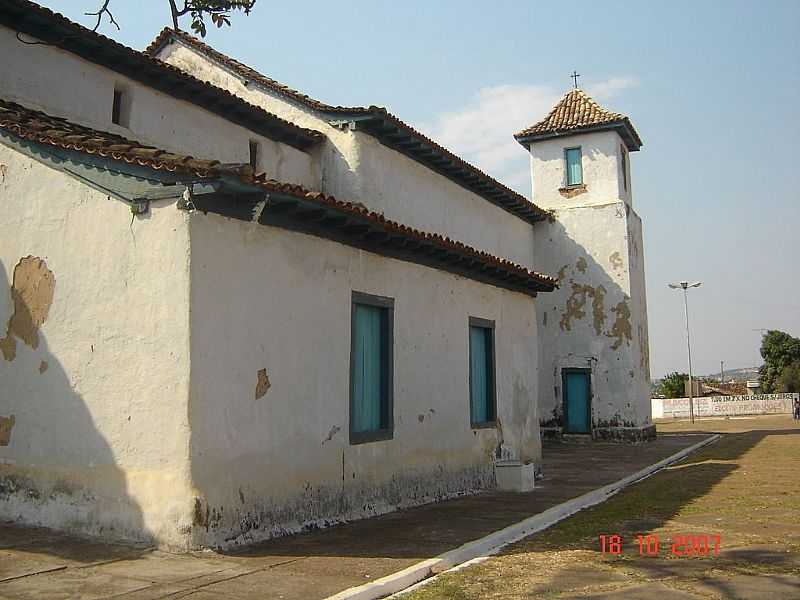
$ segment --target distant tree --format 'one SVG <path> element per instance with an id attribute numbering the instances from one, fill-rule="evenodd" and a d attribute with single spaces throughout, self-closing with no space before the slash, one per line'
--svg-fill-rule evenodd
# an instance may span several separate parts
<path id="1" fill-rule="evenodd" d="M 788 366 L 795 362 L 800 361 L 800 339 L 796 338 L 785 332 L 770 329 L 763 337 L 760 352 L 764 362 L 759 371 L 762 391 L 766 393 L 775 393 L 778 389 L 777 380 Z"/>
<path id="2" fill-rule="evenodd" d="M 776 385 L 776 391 L 780 393 L 796 393 L 800 392 L 800 360 L 797 360 L 784 368 L 777 380 Z"/>
<path id="3" fill-rule="evenodd" d="M 673 372 L 673 373 L 666 375 L 662 380 L 658 388 L 659 395 L 662 395 L 667 398 L 681 398 L 685 396 L 685 383 L 688 379 L 688 374 L 683 373 Z"/>
<path id="4" fill-rule="evenodd" d="M 179 19 L 188 13 L 191 18 L 190 28 L 204 38 L 207 32 L 204 17 L 209 16 L 213 24 L 220 28 L 224 25 L 230 25 L 230 12 L 236 10 L 249 14 L 257 0 L 183 0 L 183 6 L 179 8 L 176 0 L 167 0 L 170 8 L 173 27 L 180 30 Z M 104 14 L 108 17 L 109 21 L 119 29 L 120 28 L 109 9 L 110 0 L 104 0 L 102 6 L 95 12 L 84 13 L 89 16 L 97 16 L 97 22 L 93 30 L 98 29 Z"/>

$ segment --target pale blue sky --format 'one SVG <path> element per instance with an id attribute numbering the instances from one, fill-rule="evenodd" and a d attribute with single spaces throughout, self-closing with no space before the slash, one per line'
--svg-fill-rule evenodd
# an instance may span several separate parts
<path id="1" fill-rule="evenodd" d="M 800 136 L 800 1 L 576 2 L 566 4 L 525 1 L 468 2 L 464 0 L 331 2 L 327 1 L 279 2 L 259 0 L 251 17 L 234 16 L 232 28 L 210 30 L 206 42 L 282 82 L 331 104 L 382 105 L 493 175 L 529 195 L 526 154 L 509 137 L 517 129 L 536 121 L 570 85 L 569 72 L 578 69 L 581 85 L 607 107 L 630 116 L 643 139 L 644 149 L 632 157 L 634 204 L 644 223 L 652 369 L 653 377 L 686 367 L 682 298 L 665 284 L 682 279 L 704 281 L 690 296 L 695 372 L 718 372 L 720 359 L 730 368 L 759 365 L 760 328 L 782 329 L 800 337 L 800 169 L 794 161 Z M 143 49 L 169 20 L 167 0 L 112 0 L 111 5 L 121 32 L 104 22 L 100 31 L 131 47 Z M 45 0 L 43 4 L 91 27 L 94 19 L 81 14 L 102 4 L 100 0 Z"/>

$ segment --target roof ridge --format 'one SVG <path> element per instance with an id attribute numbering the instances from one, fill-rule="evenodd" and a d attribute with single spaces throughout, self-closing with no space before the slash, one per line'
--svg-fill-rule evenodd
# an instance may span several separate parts
<path id="1" fill-rule="evenodd" d="M 370 116 L 379 115 L 391 121 L 393 126 L 404 129 L 460 166 L 512 198 L 517 204 L 525 209 L 530 209 L 541 218 L 548 214 L 527 198 L 486 173 L 403 121 L 384 107 L 373 105 L 368 107 L 358 106 L 335 106 L 322 102 L 264 75 L 251 67 L 217 50 L 189 33 L 166 26 L 144 51 L 153 57 L 167 42 L 170 36 L 174 36 L 215 61 L 231 69 L 241 76 L 263 84 L 274 92 L 283 95 L 319 112 L 347 116 Z"/>
<path id="2" fill-rule="evenodd" d="M 350 111 L 367 110 L 363 106 L 341 106 L 328 104 L 303 93 L 264 74 L 252 67 L 220 51 L 198 38 L 183 30 L 169 27 L 164 27 L 161 31 L 145 49 L 143 53 L 154 58 L 158 52 L 172 35 L 206 53 L 219 62 L 232 67 L 243 75 L 255 81 L 259 81 L 277 92 L 291 97 L 303 103 L 313 105 L 322 111 Z"/>

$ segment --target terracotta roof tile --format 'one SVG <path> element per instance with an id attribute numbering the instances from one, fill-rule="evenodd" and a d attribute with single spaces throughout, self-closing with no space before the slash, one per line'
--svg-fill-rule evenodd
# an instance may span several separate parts
<path id="1" fill-rule="evenodd" d="M 225 171 L 219 161 L 194 159 L 193 157 L 174 154 L 132 141 L 112 133 L 103 132 L 79 125 L 15 103 L 0 99 L 0 128 L 22 139 L 61 148 L 114 159 L 159 170 L 187 172 L 202 177 L 209 177 Z"/>
<path id="2" fill-rule="evenodd" d="M 498 257 L 442 235 L 423 231 L 386 219 L 382 214 L 376 213 L 356 204 L 342 201 L 319 192 L 309 191 L 301 186 L 279 182 L 261 175 L 252 178 L 251 182 L 268 191 L 278 192 L 337 209 L 342 212 L 360 216 L 382 227 L 383 231 L 400 233 L 417 240 L 427 242 L 446 250 L 457 251 L 478 261 L 498 267 L 511 274 L 529 279 L 551 290 L 559 286 L 556 278 L 539 273 L 509 260 Z"/>
<path id="3" fill-rule="evenodd" d="M 619 128 L 624 133 L 623 137 L 631 150 L 637 150 L 641 147 L 642 143 L 629 118 L 624 115 L 606 110 L 582 90 L 574 89 L 567 93 L 543 120 L 515 134 L 515 138 L 519 141 L 533 141 L 565 134 L 600 128 Z"/>
<path id="4" fill-rule="evenodd" d="M 363 107 L 355 107 L 335 106 L 324 103 L 264 75 L 252 68 L 220 52 L 193 36 L 183 31 L 165 27 L 143 52 L 148 55 L 155 57 L 161 49 L 173 38 L 178 39 L 191 46 L 213 60 L 226 66 L 247 80 L 256 82 L 278 93 L 322 112 L 344 112 L 348 113 L 367 110 Z"/>
<path id="5" fill-rule="evenodd" d="M 368 210 L 356 204 L 338 200 L 332 196 L 308 190 L 301 186 L 276 181 L 263 174 L 255 176 L 249 166 L 223 165 L 219 161 L 196 159 L 190 156 L 171 153 L 121 137 L 116 134 L 94 130 L 0 98 L 0 129 L 22 139 L 59 148 L 95 155 L 155 169 L 187 174 L 193 177 L 210 178 L 228 175 L 268 192 L 276 192 L 303 200 L 369 221 L 387 233 L 395 233 L 445 251 L 455 252 L 481 266 L 473 268 L 476 274 L 482 273 L 486 268 L 499 270 L 495 283 L 501 287 L 511 287 L 505 280 L 510 277 L 522 281 L 513 287 L 530 292 L 554 289 L 558 284 L 556 279 L 528 269 L 516 263 L 479 250 L 440 234 L 424 232 L 387 219 L 382 215 Z"/>
<path id="6" fill-rule="evenodd" d="M 89 61 L 113 70 L 169 95 L 199 106 L 232 122 L 243 125 L 255 132 L 301 149 L 306 149 L 325 138 L 320 132 L 300 127 L 207 82 L 202 81 L 183 71 L 149 55 L 127 47 L 71 21 L 62 15 L 27 0 L 0 0 L 0 23 L 16 30 L 73 53 Z"/>

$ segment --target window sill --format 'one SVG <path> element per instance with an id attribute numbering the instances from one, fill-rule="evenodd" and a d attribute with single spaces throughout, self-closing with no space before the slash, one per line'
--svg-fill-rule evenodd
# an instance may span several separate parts
<path id="1" fill-rule="evenodd" d="M 586 184 L 578 184 L 576 185 L 566 186 L 559 189 L 559 194 L 568 199 L 579 195 L 587 192 L 588 190 Z"/>
<path id="2" fill-rule="evenodd" d="M 492 421 L 483 422 L 475 423 L 471 423 L 470 425 L 472 429 L 493 429 L 497 427 L 496 419 Z"/>
<path id="3" fill-rule="evenodd" d="M 380 431 L 356 432 L 350 432 L 350 445 L 357 445 L 367 443 L 390 440 L 393 439 L 393 430 L 378 430 Z"/>

